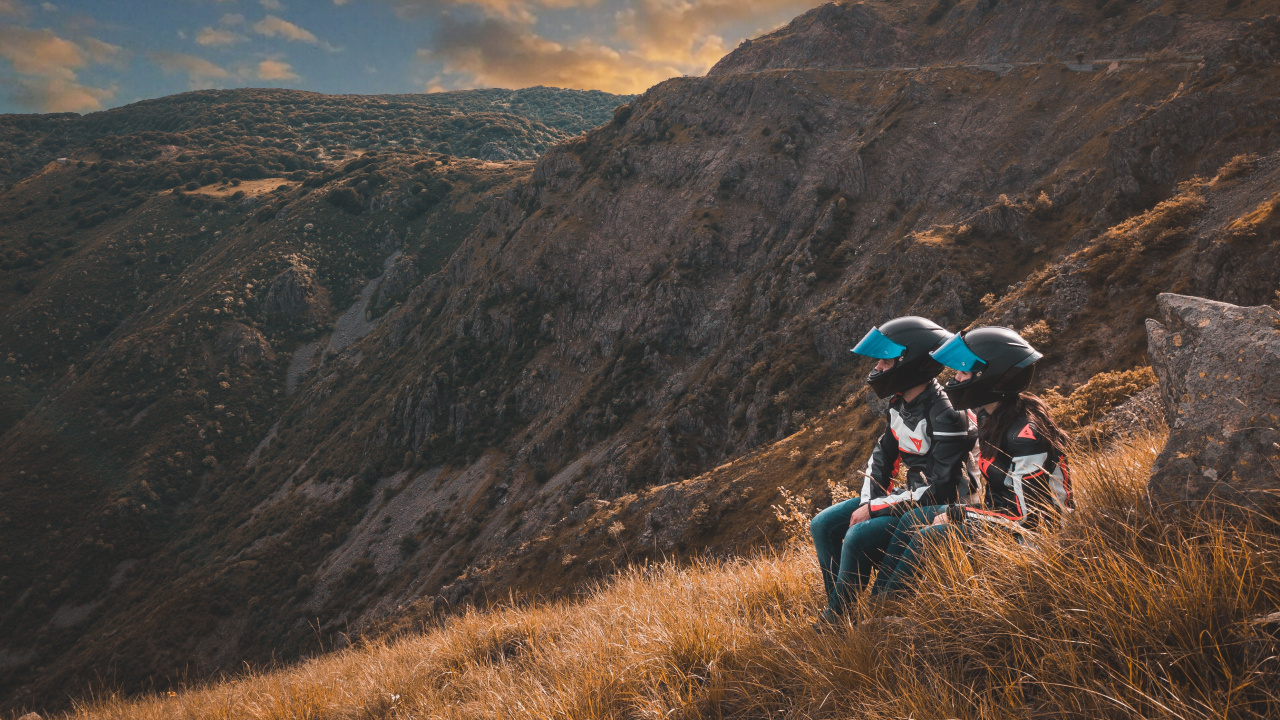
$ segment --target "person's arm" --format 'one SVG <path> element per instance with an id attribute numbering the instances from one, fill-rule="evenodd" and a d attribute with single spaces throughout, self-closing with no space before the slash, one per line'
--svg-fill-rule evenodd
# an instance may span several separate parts
<path id="1" fill-rule="evenodd" d="M 963 464 L 976 439 L 976 435 L 970 426 L 967 416 L 953 409 L 947 402 L 937 402 L 930 410 L 931 445 L 929 450 L 930 460 L 924 484 L 914 490 L 908 490 L 882 499 L 872 504 L 872 516 L 900 515 L 916 507 L 943 504 L 942 498 L 946 498 L 950 493 L 946 492 L 964 470 Z"/>
<path id="2" fill-rule="evenodd" d="M 860 496 L 863 505 L 877 498 L 881 498 L 887 495 L 897 468 L 899 457 L 898 441 L 887 426 L 885 431 L 874 446 L 863 476 L 863 483 Z"/>

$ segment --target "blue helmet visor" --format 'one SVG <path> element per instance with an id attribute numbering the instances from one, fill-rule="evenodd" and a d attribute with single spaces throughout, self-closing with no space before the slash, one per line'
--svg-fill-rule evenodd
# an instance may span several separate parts
<path id="1" fill-rule="evenodd" d="M 973 353 L 964 342 L 962 335 L 957 334 L 930 354 L 939 363 L 954 370 L 971 372 L 980 366 L 985 365 L 985 361 Z"/>
<path id="2" fill-rule="evenodd" d="M 852 350 L 853 353 L 877 359 L 895 359 L 901 357 L 907 350 L 906 346 L 896 343 L 883 334 L 876 328 L 872 328 Z"/>

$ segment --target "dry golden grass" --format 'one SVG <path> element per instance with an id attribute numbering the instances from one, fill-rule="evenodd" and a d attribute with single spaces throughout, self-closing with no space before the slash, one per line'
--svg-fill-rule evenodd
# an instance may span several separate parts
<path id="1" fill-rule="evenodd" d="M 859 623 L 819 635 L 809 627 L 821 597 L 815 564 L 805 544 L 748 559 L 633 568 L 579 601 L 473 612 L 420 635 L 345 650 L 292 667 L 163 697 L 136 700 L 105 698 L 83 706 L 70 716 L 80 720 L 202 718 L 767 718 L 1263 717 L 1278 710 L 1274 641 L 1252 629 L 1250 618 L 1276 609 L 1280 586 L 1275 532 L 1261 524 L 1228 526 L 1198 519 L 1172 520 L 1146 510 L 1141 490 L 1164 436 L 1158 432 L 1129 437 L 1116 447 L 1075 458 L 1080 508 L 1059 531 L 1026 548 L 1001 537 L 982 538 L 965 551 L 949 548 L 923 570 L 917 595 L 908 601 L 858 601 Z"/>

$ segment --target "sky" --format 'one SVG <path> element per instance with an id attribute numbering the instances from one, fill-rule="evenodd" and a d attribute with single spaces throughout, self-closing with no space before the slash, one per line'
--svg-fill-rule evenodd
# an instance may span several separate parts
<path id="1" fill-rule="evenodd" d="M 490 87 L 518 88 L 539 85 L 635 94 L 672 76 L 702 74 L 743 39 L 773 30 L 821 0 L 55 0 L 0 0 L 0 113 L 89 112 L 195 89 L 247 87 L 283 87 L 329 93 L 407 93 Z"/>

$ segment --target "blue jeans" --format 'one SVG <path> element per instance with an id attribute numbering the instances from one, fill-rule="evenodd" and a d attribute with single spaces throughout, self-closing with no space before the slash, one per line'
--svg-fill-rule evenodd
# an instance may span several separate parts
<path id="1" fill-rule="evenodd" d="M 878 577 L 872 591 L 873 595 L 902 592 L 906 590 L 919 565 L 922 556 L 931 548 L 951 537 L 964 537 L 964 527 L 951 524 L 936 526 L 930 525 L 937 515 L 946 511 L 946 505 L 921 507 L 904 514 L 900 519 L 885 554 Z"/>
<path id="2" fill-rule="evenodd" d="M 879 565 L 891 540 L 898 521 L 896 517 L 873 518 L 850 527 L 850 518 L 861 504 L 860 498 L 853 498 L 824 509 L 811 520 L 811 531 L 827 597 L 828 607 L 834 613 L 842 613 L 853 594 L 865 587 L 873 569 Z"/>

